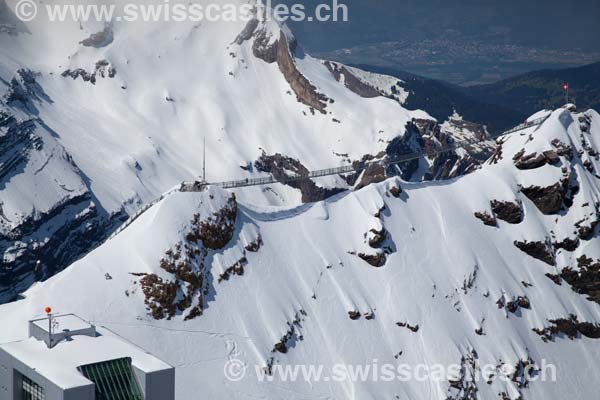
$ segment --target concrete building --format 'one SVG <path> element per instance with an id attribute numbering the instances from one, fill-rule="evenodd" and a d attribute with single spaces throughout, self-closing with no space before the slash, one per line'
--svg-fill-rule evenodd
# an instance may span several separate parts
<path id="1" fill-rule="evenodd" d="M 97 328 L 73 314 L 60 315 L 29 321 L 29 339 L 0 345 L 0 400 L 174 400 L 175 370 L 169 365 L 105 328 Z"/>

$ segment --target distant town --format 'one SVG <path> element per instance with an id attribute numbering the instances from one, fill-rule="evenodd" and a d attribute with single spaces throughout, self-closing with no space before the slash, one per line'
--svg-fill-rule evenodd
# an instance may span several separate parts
<path id="1" fill-rule="evenodd" d="M 395 68 L 460 85 L 469 85 L 491 83 L 504 78 L 536 69 L 553 68 L 562 68 L 587 64 L 600 60 L 600 52 L 589 52 L 574 48 L 565 50 L 559 49 L 547 49 L 528 47 L 513 44 L 480 42 L 453 37 L 448 38 L 428 39 L 418 41 L 400 40 L 340 49 L 334 51 L 319 53 L 319 57 L 355 64 L 368 64 Z"/>

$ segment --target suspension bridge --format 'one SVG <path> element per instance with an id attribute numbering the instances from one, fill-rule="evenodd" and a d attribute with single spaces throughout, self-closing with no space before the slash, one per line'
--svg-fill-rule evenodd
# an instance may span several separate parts
<path id="1" fill-rule="evenodd" d="M 547 116 L 533 120 L 527 121 L 499 134 L 491 135 L 482 140 L 471 139 L 457 140 L 450 144 L 439 149 L 431 151 L 413 152 L 403 154 L 376 161 L 356 163 L 349 165 L 310 171 L 306 174 L 298 175 L 288 175 L 276 178 L 272 175 L 261 177 L 218 182 L 192 181 L 186 181 L 164 193 L 156 199 L 142 207 L 109 236 L 108 241 L 128 227 L 146 211 L 169 195 L 175 192 L 199 192 L 210 186 L 216 186 L 225 189 L 231 189 L 244 187 L 266 185 L 278 183 L 286 184 L 291 182 L 329 176 L 359 173 L 373 166 L 381 166 L 386 167 L 400 164 L 425 157 L 431 157 L 468 146 L 483 144 L 509 134 L 533 127 L 540 127 L 551 115 Z"/>

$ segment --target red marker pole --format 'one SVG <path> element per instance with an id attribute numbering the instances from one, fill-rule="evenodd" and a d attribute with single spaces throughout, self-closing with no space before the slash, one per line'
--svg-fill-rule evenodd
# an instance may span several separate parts
<path id="1" fill-rule="evenodd" d="M 565 97 L 566 103 L 564 104 L 569 104 L 569 84 L 567 83 L 566 82 L 563 86 L 563 88 L 565 92 Z"/>
<path id="2" fill-rule="evenodd" d="M 52 310 L 50 307 L 46 307 L 45 310 L 45 311 L 48 316 L 48 321 L 49 327 L 48 325 L 49 341 L 49 345 L 48 347 L 52 348 Z"/>

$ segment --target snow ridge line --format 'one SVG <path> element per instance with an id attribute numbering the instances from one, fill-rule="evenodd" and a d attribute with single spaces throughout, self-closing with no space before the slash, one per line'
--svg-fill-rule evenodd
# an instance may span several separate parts
<path id="1" fill-rule="evenodd" d="M 272 176 L 258 178 L 210 183 L 204 182 L 182 182 L 180 186 L 174 187 L 157 198 L 139 209 L 105 240 L 110 240 L 122 232 L 143 214 L 153 206 L 168 196 L 176 192 L 199 192 L 204 190 L 208 186 L 216 186 L 224 189 L 228 189 L 277 183 L 284 183 L 295 181 L 315 178 L 346 173 L 360 172 L 373 165 L 389 166 L 421 158 L 421 157 L 437 155 L 451 150 L 455 150 L 464 146 L 481 143 L 485 140 L 464 139 L 466 140 L 457 141 L 452 145 L 436 151 L 428 152 L 417 152 L 404 154 L 384 162 L 376 161 L 369 163 L 365 163 L 361 166 L 356 166 L 350 165 L 332 168 L 310 171 L 308 175 L 302 176 L 288 176 L 282 179 L 277 179 Z M 549 118 L 551 114 L 547 116 L 530 121 L 525 122 L 509 130 L 495 135 L 491 135 L 487 140 L 494 140 L 501 136 L 509 134 L 535 126 L 540 126 Z"/>
<path id="2" fill-rule="evenodd" d="M 150 202 L 146 204 L 135 212 L 134 215 L 130 216 L 123 224 L 108 237 L 107 240 L 110 240 L 120 233 L 124 230 L 136 220 L 146 211 L 169 195 L 175 192 L 180 191 L 180 187 L 174 187 L 157 198 Z"/>

